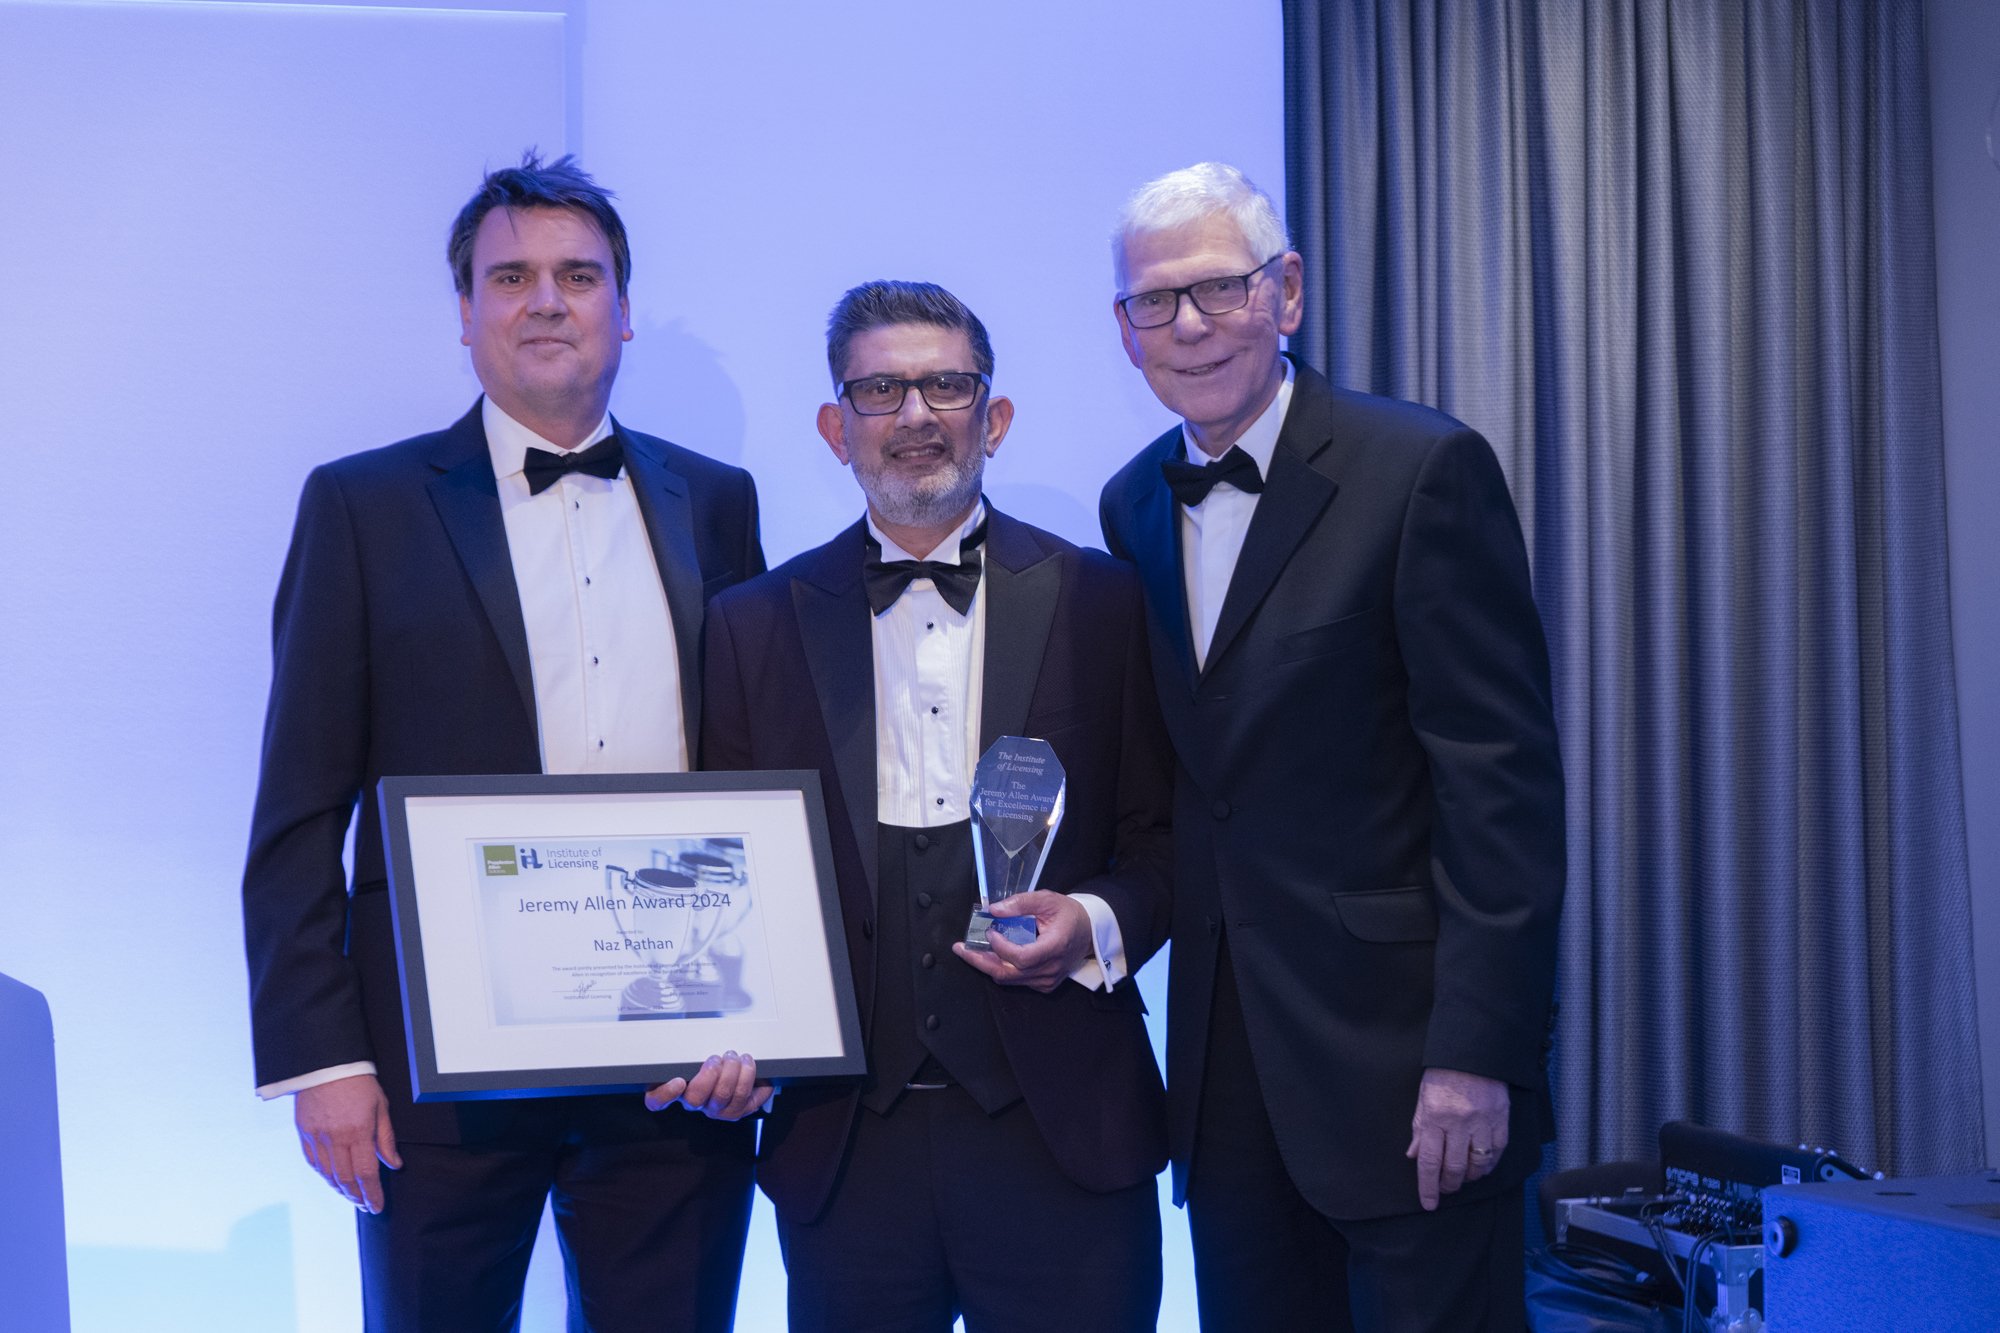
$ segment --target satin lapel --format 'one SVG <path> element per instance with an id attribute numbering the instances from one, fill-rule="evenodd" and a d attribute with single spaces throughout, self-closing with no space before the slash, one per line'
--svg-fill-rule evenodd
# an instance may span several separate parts
<path id="1" fill-rule="evenodd" d="M 980 754 L 1002 735 L 1023 735 L 1061 589 L 1061 563 L 1054 552 L 1044 551 L 1021 524 L 989 508 L 989 527 L 982 595 L 986 597 L 980 740 Z"/>
<path id="2" fill-rule="evenodd" d="M 1132 553 L 1144 585 L 1147 599 L 1171 648 L 1180 683 L 1191 693 L 1196 674 L 1187 608 L 1177 504 L 1155 466 L 1150 470 L 1132 506 Z"/>
<path id="3" fill-rule="evenodd" d="M 861 575 L 864 556 L 860 524 L 827 545 L 791 582 L 792 600 L 807 651 L 807 663 L 819 703 L 837 775 L 867 878 L 870 904 L 875 903 L 877 884 L 877 799 L 876 738 L 871 619 Z"/>
<path id="4" fill-rule="evenodd" d="M 704 608 L 703 581 L 693 534 L 692 511 L 685 480 L 648 447 L 614 422 L 613 427 L 624 448 L 627 467 L 666 596 L 675 638 L 686 737 L 700 734 L 700 650 Z"/>
<path id="5" fill-rule="evenodd" d="M 493 470 L 484 435 L 478 405 L 448 432 L 429 460 L 441 472 L 427 484 L 431 500 L 473 586 L 517 686 L 529 725 L 539 733 L 526 632 Z"/>
<path id="6" fill-rule="evenodd" d="M 1273 457 L 1266 487 L 1256 507 L 1226 593 L 1202 673 L 1204 677 L 1214 671 L 1299 546 L 1337 493 L 1339 484 L 1312 465 L 1330 441 L 1330 414 L 1320 385 L 1306 382 L 1312 372 L 1300 367 L 1293 402 Z"/>

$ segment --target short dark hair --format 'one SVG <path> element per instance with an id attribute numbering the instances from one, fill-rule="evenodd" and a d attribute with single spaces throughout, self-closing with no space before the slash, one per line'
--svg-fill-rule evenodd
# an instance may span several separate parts
<path id="1" fill-rule="evenodd" d="M 535 148 L 524 152 L 520 165 L 488 172 L 480 188 L 458 213 L 450 232 L 447 253 L 458 295 L 469 296 L 472 290 L 472 256 L 475 236 L 486 215 L 498 206 L 513 209 L 561 209 L 579 211 L 591 219 L 603 233 L 612 252 L 618 295 L 626 295 L 631 269 L 629 242 L 621 219 L 611 202 L 613 193 L 597 184 L 570 153 L 544 164 Z"/>
<path id="2" fill-rule="evenodd" d="M 995 363 L 986 328 L 968 307 L 947 290 L 933 283 L 879 280 L 854 287 L 844 294 L 829 316 L 827 327 L 829 369 L 836 387 L 841 383 L 847 355 L 854 337 L 871 329 L 902 324 L 923 324 L 966 333 L 975 363 L 973 369 L 990 376 Z"/>

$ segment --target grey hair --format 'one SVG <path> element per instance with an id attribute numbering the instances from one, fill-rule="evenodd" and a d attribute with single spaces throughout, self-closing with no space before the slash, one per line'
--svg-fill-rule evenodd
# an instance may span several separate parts
<path id="1" fill-rule="evenodd" d="M 1270 197 L 1235 167 L 1217 162 L 1204 162 L 1163 175 L 1141 186 L 1124 205 L 1112 238 L 1114 269 L 1118 290 L 1123 293 L 1126 284 L 1125 251 L 1128 240 L 1139 235 L 1180 228 L 1219 213 L 1228 216 L 1235 223 L 1256 258 L 1268 258 L 1291 249 L 1287 230 Z"/>
<path id="2" fill-rule="evenodd" d="M 632 270 L 627 232 L 612 202 L 613 193 L 597 184 L 570 153 L 546 163 L 532 147 L 524 152 L 520 165 L 488 172 L 480 187 L 455 218 L 448 240 L 447 255 L 458 294 L 469 297 L 472 287 L 472 255 L 476 234 L 485 216 L 495 208 L 573 210 L 588 218 L 602 231 L 611 250 L 618 295 L 625 296 Z"/>
<path id="3" fill-rule="evenodd" d="M 954 295 L 935 283 L 879 280 L 854 287 L 844 294 L 830 314 L 827 326 L 829 368 L 836 388 L 842 382 L 848 351 L 855 336 L 873 329 L 902 324 L 920 324 L 960 331 L 966 334 L 977 372 L 992 376 L 995 361 L 988 334 L 981 321 Z"/>

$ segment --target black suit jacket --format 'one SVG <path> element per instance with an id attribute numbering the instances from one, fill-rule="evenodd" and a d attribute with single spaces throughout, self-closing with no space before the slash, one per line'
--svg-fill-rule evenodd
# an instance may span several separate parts
<path id="1" fill-rule="evenodd" d="M 1550 1129 L 1545 1061 L 1564 870 L 1563 791 L 1542 634 L 1517 517 L 1490 446 L 1457 421 L 1416 405 L 1340 391 L 1302 365 L 1266 484 L 1232 577 L 1204 668 L 1196 671 L 1184 595 L 1178 513 L 1158 466 L 1182 448 L 1178 426 L 1152 443 L 1107 483 L 1100 510 L 1108 547 L 1140 568 L 1163 712 L 1178 755 L 1175 812 L 1177 850 L 1168 1050 L 1171 1139 L 1180 1198 L 1193 1145 L 1219 933 L 1226 932 L 1258 1078 L 1285 1163 L 1304 1197 L 1329 1217 L 1356 1218 L 1416 1211 L 1415 1166 L 1404 1158 L 1422 1069 L 1434 1066 L 1487 1075 L 1512 1084 L 1511 1144 L 1494 1174 L 1448 1200 L 1484 1197 L 1531 1173 Z"/>
<path id="2" fill-rule="evenodd" d="M 1115 911 L 1133 972 L 1163 943 L 1167 924 L 1171 762 L 1146 661 L 1138 590 L 1129 570 L 1102 555 L 991 511 L 982 596 L 987 597 L 981 745 L 1012 733 L 1047 739 L 1067 771 L 1066 812 L 1039 887 L 1099 894 Z M 834 540 L 718 597 L 709 605 L 701 763 L 711 769 L 817 769 L 825 783 L 836 873 L 864 1032 L 874 1005 L 877 818 L 876 736 L 871 618 L 862 581 L 865 527 L 858 523 Z M 1108 994 L 1066 982 L 1051 994 L 992 985 L 987 993 L 1005 1050 L 1035 1123 L 1065 1173 L 1088 1189 L 1108 1192 L 1155 1175 L 1166 1160 L 1161 1083 L 1146 1034 L 1137 986 L 1129 980 Z M 846 1149 L 861 1087 L 844 1081 L 787 1088 L 778 1098 L 762 1138 L 759 1181 L 788 1220 L 808 1221 L 821 1212 Z"/>
<path id="3" fill-rule="evenodd" d="M 381 775 L 537 773 L 540 753 L 527 640 L 479 404 L 450 428 L 319 466 L 307 478 L 275 605 L 273 676 L 243 894 L 258 1085 L 364 1059 L 376 1062 L 399 1138 L 440 1143 L 479 1136 L 510 1114 L 502 1104 L 412 1104 L 375 785 Z M 615 424 L 666 593 L 678 650 L 687 736 L 698 737 L 700 648 L 704 597 L 763 569 L 754 486 L 747 473 Z M 343 879 L 341 846 L 358 801 L 352 900 Z"/>

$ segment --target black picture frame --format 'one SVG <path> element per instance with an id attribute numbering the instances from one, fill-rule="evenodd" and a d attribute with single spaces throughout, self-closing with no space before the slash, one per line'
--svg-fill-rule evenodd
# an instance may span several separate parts
<path id="1" fill-rule="evenodd" d="M 378 787 L 413 1092 L 419 1102 L 637 1091 L 694 1072 L 707 1055 L 730 1049 L 755 1053 L 760 1082 L 862 1075 L 865 1058 L 819 775 L 810 769 L 789 771 L 587 775 L 389 776 Z M 639 1015 L 672 1021 L 607 1023 L 604 1015 L 547 1021 L 497 1017 L 513 989 L 492 979 L 497 960 L 492 911 L 479 897 L 483 877 L 508 873 L 504 853 L 537 840 L 689 841 L 722 830 L 754 829 L 763 865 L 741 911 L 759 910 L 769 1002 L 762 1011 Z M 608 971 L 637 963 L 615 951 L 602 968 L 533 966 L 528 971 Z M 606 943 L 633 948 L 633 933 L 621 926 Z M 614 909 L 630 898 L 582 899 Z M 547 984 L 538 982 L 532 992 L 546 1003 Z M 600 1010 L 608 992 L 586 997 Z"/>

